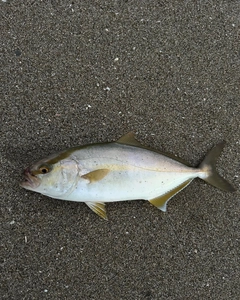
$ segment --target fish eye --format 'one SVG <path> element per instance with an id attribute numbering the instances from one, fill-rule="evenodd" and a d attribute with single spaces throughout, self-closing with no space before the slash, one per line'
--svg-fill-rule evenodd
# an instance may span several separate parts
<path id="1" fill-rule="evenodd" d="M 39 169 L 42 174 L 45 174 L 49 172 L 49 171 L 48 167 L 44 166 L 43 167 L 39 167 L 41 168 Z"/>

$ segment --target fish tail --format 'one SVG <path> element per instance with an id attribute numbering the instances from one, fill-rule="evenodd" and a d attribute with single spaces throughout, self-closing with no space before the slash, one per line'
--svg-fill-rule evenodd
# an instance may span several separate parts
<path id="1" fill-rule="evenodd" d="M 202 179 L 211 185 L 216 187 L 219 189 L 226 191 L 231 191 L 231 192 L 235 191 L 235 189 L 229 182 L 219 175 L 216 169 L 216 164 L 219 157 L 226 143 L 224 140 L 223 142 L 219 143 L 208 152 L 203 161 L 200 165 L 199 168 L 201 172 L 203 172 L 204 176 L 198 176 Z"/>

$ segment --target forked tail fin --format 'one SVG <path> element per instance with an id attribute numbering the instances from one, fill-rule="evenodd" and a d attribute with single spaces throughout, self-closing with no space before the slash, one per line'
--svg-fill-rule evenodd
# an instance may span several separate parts
<path id="1" fill-rule="evenodd" d="M 199 169 L 203 171 L 206 175 L 203 177 L 201 177 L 202 179 L 211 185 L 216 187 L 219 189 L 226 191 L 231 191 L 231 192 L 235 191 L 235 188 L 226 180 L 217 173 L 216 166 L 217 160 L 219 157 L 226 143 L 224 140 L 223 142 L 222 142 L 218 144 L 209 151 L 201 164 L 200 163 Z"/>

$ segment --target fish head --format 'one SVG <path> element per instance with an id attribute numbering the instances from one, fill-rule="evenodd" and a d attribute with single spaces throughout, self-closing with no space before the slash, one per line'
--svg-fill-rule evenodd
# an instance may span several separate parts
<path id="1" fill-rule="evenodd" d="M 76 184 L 76 179 L 79 171 L 78 166 L 75 160 L 69 158 L 57 159 L 59 155 L 57 153 L 56 157 L 52 156 L 34 163 L 30 166 L 25 169 L 23 173 L 25 180 L 20 183 L 20 186 L 26 189 L 46 195 L 55 198 L 61 198 L 72 189 L 73 185 Z"/>

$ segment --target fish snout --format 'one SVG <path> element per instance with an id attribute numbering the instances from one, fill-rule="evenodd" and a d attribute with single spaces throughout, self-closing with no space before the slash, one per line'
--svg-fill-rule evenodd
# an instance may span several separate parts
<path id="1" fill-rule="evenodd" d="M 23 171 L 23 175 L 25 179 L 25 180 L 20 183 L 20 186 L 27 189 L 33 189 L 39 186 L 40 184 L 40 179 L 36 177 L 36 176 L 32 174 L 31 169 L 32 168 L 28 167 Z"/>
<path id="2" fill-rule="evenodd" d="M 23 173 L 24 176 L 28 176 L 30 173 L 31 175 L 30 168 L 31 167 L 27 167 L 23 172 Z"/>

